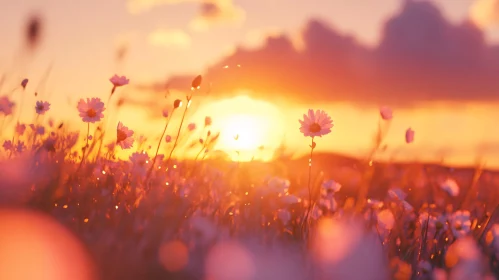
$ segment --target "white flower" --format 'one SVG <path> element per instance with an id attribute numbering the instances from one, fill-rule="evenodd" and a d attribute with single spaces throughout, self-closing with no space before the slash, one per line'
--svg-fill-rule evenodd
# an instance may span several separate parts
<path id="1" fill-rule="evenodd" d="M 440 184 L 440 187 L 450 195 L 454 197 L 458 196 L 460 191 L 460 189 L 456 181 L 450 178 L 447 178 L 445 181 Z"/>
<path id="2" fill-rule="evenodd" d="M 311 109 L 308 110 L 308 115 L 303 115 L 304 119 L 299 121 L 301 125 L 300 130 L 305 136 L 315 137 L 316 136 L 322 137 L 322 136 L 330 133 L 333 125 L 330 115 L 329 117 L 326 112 L 322 110 L 316 110 L 315 112 Z"/>
<path id="3" fill-rule="evenodd" d="M 470 212 L 466 210 L 457 210 L 452 216 L 450 221 L 451 223 L 451 228 L 453 235 L 457 238 L 465 236 L 471 231 L 471 227 Z"/>
<path id="4" fill-rule="evenodd" d="M 386 209 L 381 211 L 377 214 L 378 224 L 380 226 L 385 230 L 389 230 L 393 229 L 395 223 L 395 219 L 393 214 L 390 209 Z"/>

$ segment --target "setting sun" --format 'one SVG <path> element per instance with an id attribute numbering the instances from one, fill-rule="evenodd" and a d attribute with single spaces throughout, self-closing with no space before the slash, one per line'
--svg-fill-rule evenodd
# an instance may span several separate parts
<path id="1" fill-rule="evenodd" d="M 198 113 L 196 118 L 202 119 L 205 115 L 209 115 L 214 119 L 212 131 L 220 131 L 220 139 L 214 148 L 228 154 L 232 160 L 237 161 L 263 160 L 265 161 L 270 160 L 276 147 L 280 145 L 283 139 L 284 129 L 284 124 L 281 113 L 277 107 L 267 102 L 253 99 L 246 96 L 239 96 L 232 98 L 215 101 L 202 108 Z"/>

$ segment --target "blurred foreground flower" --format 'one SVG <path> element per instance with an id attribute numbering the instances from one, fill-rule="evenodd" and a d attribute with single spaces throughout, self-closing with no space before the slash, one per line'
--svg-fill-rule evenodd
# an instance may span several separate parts
<path id="1" fill-rule="evenodd" d="M 483 279 L 483 270 L 480 250 L 477 245 L 474 239 L 470 237 L 465 237 L 457 239 L 449 248 L 445 256 L 445 263 L 447 267 L 451 268 L 450 276 L 449 279 L 456 280 Z"/>
<path id="2" fill-rule="evenodd" d="M 69 279 L 90 280 L 97 279 L 95 268 L 88 253 L 79 240 L 68 230 L 50 217 L 26 210 L 5 210 L 0 210 L 0 219 L 2 223 L 0 230 L 0 279 L 43 279 L 62 280 Z"/>
<path id="3" fill-rule="evenodd" d="M 315 112 L 310 108 L 307 115 L 304 114 L 303 117 L 305 119 L 299 121 L 301 125 L 300 130 L 304 135 L 304 136 L 308 136 L 312 137 L 317 136 L 322 137 L 322 136 L 330 133 L 333 126 L 332 120 L 328 114 L 322 110 L 316 110 Z"/>
<path id="4" fill-rule="evenodd" d="M 317 263 L 317 279 L 357 279 L 374 280 L 389 279 L 388 274 L 387 261 L 380 243 L 374 234 L 365 231 L 361 223 L 356 221 L 340 220 L 334 220 L 330 218 L 323 218 L 319 220 L 317 228 L 312 238 L 312 253 Z"/>
<path id="5" fill-rule="evenodd" d="M 94 122 L 100 121 L 100 119 L 104 117 L 103 111 L 105 110 L 104 105 L 104 103 L 98 98 L 87 98 L 87 99 L 86 103 L 82 98 L 78 103 L 77 109 L 78 107 L 78 109 L 83 122 L 92 123 L 96 123 Z"/>

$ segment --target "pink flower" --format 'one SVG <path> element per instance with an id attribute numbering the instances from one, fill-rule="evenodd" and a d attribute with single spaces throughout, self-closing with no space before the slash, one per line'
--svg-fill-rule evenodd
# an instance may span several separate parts
<path id="1" fill-rule="evenodd" d="M 165 139 L 166 143 L 170 143 L 172 141 L 172 137 L 170 135 L 166 135 Z"/>
<path id="2" fill-rule="evenodd" d="M 380 108 L 380 114 L 383 120 L 391 120 L 393 118 L 393 114 L 392 109 L 386 106 L 384 106 Z"/>
<path id="3" fill-rule="evenodd" d="M 6 96 L 4 96 L 0 98 L 0 113 L 2 113 L 6 116 L 12 114 L 13 108 L 15 104 L 9 100 L 10 99 Z"/>
<path id="4" fill-rule="evenodd" d="M 188 126 L 189 131 L 192 131 L 196 129 L 196 124 L 194 123 L 190 123 Z"/>
<path id="5" fill-rule="evenodd" d="M 121 76 L 115 75 L 110 78 L 110 82 L 112 83 L 114 87 L 118 87 L 126 85 L 129 83 L 129 79 L 126 78 L 126 76 Z"/>
<path id="6" fill-rule="evenodd" d="M 37 101 L 36 103 L 35 110 L 36 108 L 36 113 L 42 115 L 50 109 L 50 103 L 49 103 L 45 101 Z"/>
<path id="7" fill-rule="evenodd" d="M 104 104 L 99 98 L 87 98 L 87 99 L 86 103 L 82 98 L 78 103 L 77 109 L 78 107 L 78 109 L 83 122 L 89 122 L 94 123 L 98 121 L 100 121 L 100 119 L 104 117 L 103 113 L 104 109 L 105 111 Z"/>
<path id="8" fill-rule="evenodd" d="M 212 120 L 211 117 L 207 116 L 205 118 L 205 126 L 210 126 L 212 124 Z"/>
<path id="9" fill-rule="evenodd" d="M 165 108 L 162 112 L 163 117 L 168 118 L 169 114 L 168 110 L 166 109 Z"/>
<path id="10" fill-rule="evenodd" d="M 16 133 L 20 136 L 22 136 L 24 133 L 26 129 L 26 125 L 24 124 L 19 124 L 19 122 L 16 126 Z"/>
<path id="11" fill-rule="evenodd" d="M 304 136 L 308 136 L 312 137 L 319 136 L 321 137 L 331 132 L 333 125 L 331 118 L 322 110 L 316 110 L 315 112 L 311 109 L 308 110 L 308 115 L 303 115 L 304 119 L 299 121 L 301 125 L 300 130 L 304 135 Z"/>
<path id="12" fill-rule="evenodd" d="M 6 151 L 9 151 L 13 149 L 13 145 L 11 140 L 6 140 L 5 142 L 4 140 L 3 147 Z"/>
<path id="13" fill-rule="evenodd" d="M 406 138 L 406 142 L 408 143 L 412 143 L 414 141 L 414 137 L 415 131 L 410 128 L 409 127 L 406 131 L 405 138 Z"/>
<path id="14" fill-rule="evenodd" d="M 129 129 L 120 122 L 119 121 L 117 128 L 117 137 L 116 144 L 117 144 L 123 149 L 128 149 L 132 147 L 133 145 L 134 140 L 132 137 L 134 133 L 134 131 Z"/>
<path id="15" fill-rule="evenodd" d="M 44 135 L 45 133 L 45 128 L 42 126 L 37 126 L 36 129 L 36 133 L 39 135 Z"/>
<path id="16" fill-rule="evenodd" d="M 26 78 L 22 80 L 21 85 L 23 88 L 24 89 L 25 89 L 29 81 L 27 78 Z"/>
<path id="17" fill-rule="evenodd" d="M 19 141 L 18 142 L 15 148 L 16 152 L 21 153 L 23 152 L 26 147 L 24 143 L 25 142 Z"/>

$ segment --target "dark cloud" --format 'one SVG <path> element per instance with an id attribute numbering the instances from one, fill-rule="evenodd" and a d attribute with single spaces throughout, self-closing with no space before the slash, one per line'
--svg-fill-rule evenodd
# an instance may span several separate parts
<path id="1" fill-rule="evenodd" d="M 222 15 L 222 11 L 219 6 L 215 3 L 207 2 L 203 2 L 200 6 L 200 12 L 199 10 L 200 16 L 207 18 L 216 18 L 221 16 Z"/>
<path id="2" fill-rule="evenodd" d="M 259 97 L 268 97 L 271 91 L 299 101 L 311 100 L 322 101 L 345 101 L 407 104 L 430 100 L 465 100 L 496 99 L 499 88 L 499 80 L 496 76 L 499 69 L 499 47 L 486 45 L 482 31 L 469 21 L 456 25 L 451 24 L 434 5 L 428 2 L 406 1 L 400 12 L 387 21 L 382 30 L 381 41 L 377 47 L 371 48 L 358 43 L 354 37 L 344 35 L 320 21 L 312 20 L 307 24 L 302 35 L 304 49 L 296 50 L 289 37 L 284 36 L 268 38 L 263 47 L 252 50 L 238 48 L 235 53 L 209 68 L 204 75 L 205 81 L 212 83 L 212 94 L 231 92 L 236 89 L 244 88 L 253 90 Z M 188 77 L 174 77 L 169 82 L 170 88 L 188 89 L 193 76 Z"/>

